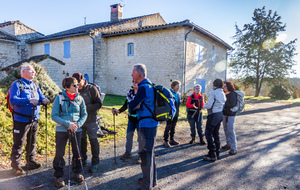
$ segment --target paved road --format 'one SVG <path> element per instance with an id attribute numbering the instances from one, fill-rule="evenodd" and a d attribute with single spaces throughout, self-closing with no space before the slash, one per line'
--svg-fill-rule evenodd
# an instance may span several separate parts
<path id="1" fill-rule="evenodd" d="M 213 163 L 201 160 L 207 152 L 206 147 L 199 144 L 189 145 L 189 128 L 187 122 L 182 122 L 178 128 L 176 134 L 177 139 L 183 144 L 167 149 L 162 146 L 162 131 L 160 130 L 157 140 L 156 147 L 156 159 L 158 175 L 158 185 L 153 189 L 158 190 L 162 190 L 211 189 L 300 189 L 300 104 L 292 106 L 288 104 L 252 102 L 253 107 L 248 109 L 236 118 L 236 129 L 238 144 L 238 154 L 233 156 L 229 155 L 228 152 L 221 152 L 221 159 Z M 86 174 L 89 189 L 104 189 L 129 190 L 136 189 L 140 187 L 136 180 L 141 176 L 141 170 L 139 165 L 135 162 L 137 155 L 135 151 L 132 159 L 126 162 L 121 162 L 117 156 L 117 164 L 114 163 L 114 154 L 112 145 L 102 146 L 100 171 L 94 175 Z M 53 169 L 41 169 L 37 171 L 31 171 L 29 177 L 15 177 L 11 175 L 9 170 L 0 170 L 0 189 L 54 189 Z M 117 154 L 120 155 L 124 152 L 124 147 L 122 143 L 118 142 Z M 84 189 L 84 186 L 80 186 L 72 183 L 72 189 Z M 225 141 L 224 137 L 223 128 L 220 131 L 222 144 Z M 136 146 L 133 150 L 137 150 Z"/>

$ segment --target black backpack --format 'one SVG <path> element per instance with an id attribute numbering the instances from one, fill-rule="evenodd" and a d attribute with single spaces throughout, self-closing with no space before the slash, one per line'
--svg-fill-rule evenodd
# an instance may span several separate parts
<path id="1" fill-rule="evenodd" d="M 98 84 L 92 83 L 89 82 L 88 84 L 89 84 L 96 87 L 97 88 L 100 95 L 101 101 L 102 104 L 105 96 L 105 93 L 101 93 L 101 89 L 100 86 L 96 85 Z M 89 92 L 89 94 L 91 98 L 91 94 Z"/>
<path id="2" fill-rule="evenodd" d="M 176 110 L 174 97 L 171 91 L 163 86 L 161 85 L 157 85 L 149 83 L 147 84 L 149 84 L 154 88 L 155 106 L 154 112 L 152 112 L 150 108 L 145 104 L 144 104 L 147 109 L 152 113 L 152 118 L 157 121 L 166 121 L 172 119 L 174 117 Z"/>

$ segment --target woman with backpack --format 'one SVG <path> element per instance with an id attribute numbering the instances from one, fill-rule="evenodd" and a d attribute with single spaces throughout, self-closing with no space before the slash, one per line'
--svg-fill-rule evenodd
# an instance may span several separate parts
<path id="1" fill-rule="evenodd" d="M 175 102 L 176 112 L 174 117 L 173 120 L 168 120 L 166 126 L 164 133 L 164 141 L 163 145 L 167 148 L 171 147 L 171 145 L 179 145 L 179 143 L 178 142 L 174 140 L 175 129 L 179 114 L 180 99 L 180 95 L 178 91 L 179 91 L 181 83 L 177 80 L 173 81 L 172 81 L 170 90 L 172 93 L 175 99 Z M 169 137 L 170 134 L 170 141 L 168 141 Z"/>
<path id="2" fill-rule="evenodd" d="M 224 82 L 223 89 L 226 95 L 226 99 L 225 106 L 223 112 L 223 126 L 225 134 L 226 140 L 226 145 L 222 147 L 222 148 L 226 150 L 230 150 L 229 153 L 229 154 L 234 155 L 237 153 L 237 145 L 236 136 L 234 130 L 234 125 L 236 113 L 231 111 L 231 108 L 235 107 L 237 103 L 237 96 L 235 92 L 235 88 L 232 82 Z"/>
<path id="3" fill-rule="evenodd" d="M 71 140 L 73 157 L 72 162 L 72 170 L 74 173 L 74 179 L 80 184 L 84 179 L 83 175 L 81 175 L 82 169 L 80 161 L 81 158 L 80 153 L 78 150 L 80 146 L 82 129 L 81 127 L 85 122 L 87 118 L 87 115 L 85 103 L 83 99 L 78 92 L 78 83 L 76 78 L 72 77 L 67 77 L 62 80 L 62 85 L 65 90 L 55 98 L 52 109 L 52 115 L 51 113 L 52 120 L 56 122 L 56 132 L 55 136 L 56 148 L 56 152 L 55 157 L 53 161 L 54 175 L 56 177 L 55 186 L 59 188 L 65 186 L 65 182 L 63 180 L 65 162 L 64 159 L 65 149 L 68 139 Z M 70 146 L 69 149 L 70 152 Z"/>

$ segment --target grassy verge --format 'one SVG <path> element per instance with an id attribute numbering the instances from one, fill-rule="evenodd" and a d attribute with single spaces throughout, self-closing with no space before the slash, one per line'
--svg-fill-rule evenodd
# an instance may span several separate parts
<path id="1" fill-rule="evenodd" d="M 259 97 L 249 96 L 245 96 L 244 99 L 247 100 L 256 100 L 270 102 L 275 102 L 290 103 L 300 103 L 300 98 L 296 99 L 291 99 L 293 98 L 286 100 L 282 100 L 272 99 L 269 97 L 257 96 Z"/>

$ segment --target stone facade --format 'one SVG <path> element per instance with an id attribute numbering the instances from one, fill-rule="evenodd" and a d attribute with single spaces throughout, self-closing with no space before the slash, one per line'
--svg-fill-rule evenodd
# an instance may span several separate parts
<path id="1" fill-rule="evenodd" d="M 63 39 L 37 43 L 33 43 L 31 46 L 31 51 L 32 55 L 40 55 L 44 54 L 44 44 L 50 43 L 50 56 L 54 57 L 64 62 L 66 65 L 61 67 L 58 73 L 59 75 L 68 76 L 72 76 L 72 74 L 76 72 L 80 72 L 84 75 L 87 74 L 91 82 L 93 79 L 93 41 L 89 36 L 85 35 L 86 36 L 80 36 L 71 38 L 67 38 Z M 64 58 L 64 43 L 62 43 L 66 41 L 70 41 L 70 54 L 71 52 L 70 58 Z M 57 84 L 61 86 L 61 80 Z"/>
<path id="2" fill-rule="evenodd" d="M 40 65 L 46 68 L 47 75 L 62 89 L 62 81 L 65 76 L 66 75 L 62 73 L 62 69 L 63 70 L 65 66 L 60 64 L 53 60 L 49 59 L 42 60 L 44 61 L 39 62 Z"/>
<path id="3" fill-rule="evenodd" d="M 0 68 L 3 68 L 13 63 L 18 62 L 20 57 L 18 54 L 18 47 L 16 43 L 17 42 L 4 41 L 0 41 Z M 4 72 L 0 72 L 0 78 L 1 78 L 5 76 L 5 72 L 3 71 Z"/>

